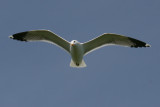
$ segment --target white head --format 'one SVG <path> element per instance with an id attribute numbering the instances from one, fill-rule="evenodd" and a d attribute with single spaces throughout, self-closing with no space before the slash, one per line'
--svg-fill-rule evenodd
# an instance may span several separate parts
<path id="1" fill-rule="evenodd" d="M 75 46 L 73 45 L 78 44 L 80 43 L 76 40 L 72 40 L 71 42 L 71 46 Z"/>

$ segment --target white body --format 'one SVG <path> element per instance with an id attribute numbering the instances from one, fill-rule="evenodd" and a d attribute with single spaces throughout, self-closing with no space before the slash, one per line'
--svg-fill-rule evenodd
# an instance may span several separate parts
<path id="1" fill-rule="evenodd" d="M 70 66 L 73 67 L 86 67 L 86 65 L 83 59 L 84 53 L 84 49 L 82 44 L 75 40 L 73 40 L 72 42 L 71 40 L 70 53 L 72 59 L 71 60 Z"/>

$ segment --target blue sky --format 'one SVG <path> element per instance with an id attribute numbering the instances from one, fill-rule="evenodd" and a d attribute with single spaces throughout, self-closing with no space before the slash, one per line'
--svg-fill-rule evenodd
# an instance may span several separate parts
<path id="1" fill-rule="evenodd" d="M 80 107 L 160 107 L 160 69 L 159 65 L 160 53 L 159 45 L 160 33 L 160 11 L 159 0 L 1 0 L 0 5 L 0 26 L 1 30 L 0 35 L 0 55 L 0 107 Z M 153 46 L 150 48 L 138 48 L 138 49 L 115 46 L 105 47 L 91 53 L 84 57 L 87 67 L 82 69 L 78 69 L 69 67 L 71 58 L 65 51 L 51 44 L 36 42 L 25 43 L 9 39 L 8 36 L 19 32 L 31 30 L 35 30 L 38 29 L 47 29 L 52 31 L 69 41 L 74 39 L 81 42 L 85 42 L 104 33 L 116 33 L 132 37 L 147 42 Z"/>

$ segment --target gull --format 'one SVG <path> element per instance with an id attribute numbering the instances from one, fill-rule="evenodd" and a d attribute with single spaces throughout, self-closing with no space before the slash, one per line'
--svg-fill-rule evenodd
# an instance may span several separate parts
<path id="1" fill-rule="evenodd" d="M 22 41 L 39 41 L 48 42 L 56 45 L 62 48 L 71 55 L 71 59 L 70 66 L 73 67 L 81 68 L 82 67 L 86 67 L 86 65 L 83 59 L 83 55 L 84 56 L 93 51 L 104 46 L 114 45 L 118 45 L 126 47 L 132 47 L 136 48 L 141 47 L 150 47 L 150 45 L 145 43 L 145 42 L 129 37 L 117 34 L 109 33 L 105 33 L 93 39 L 83 43 L 78 42 L 77 40 L 73 40 L 70 42 L 69 42 L 61 37 L 52 32 L 48 30 L 30 30 L 32 31 L 27 31 L 14 34 L 9 38 Z"/>

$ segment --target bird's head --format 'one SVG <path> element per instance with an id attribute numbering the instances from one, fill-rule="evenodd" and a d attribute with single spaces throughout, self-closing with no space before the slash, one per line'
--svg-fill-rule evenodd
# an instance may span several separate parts
<path id="1" fill-rule="evenodd" d="M 73 46 L 79 43 L 77 40 L 72 40 L 71 42 L 71 46 Z"/>

